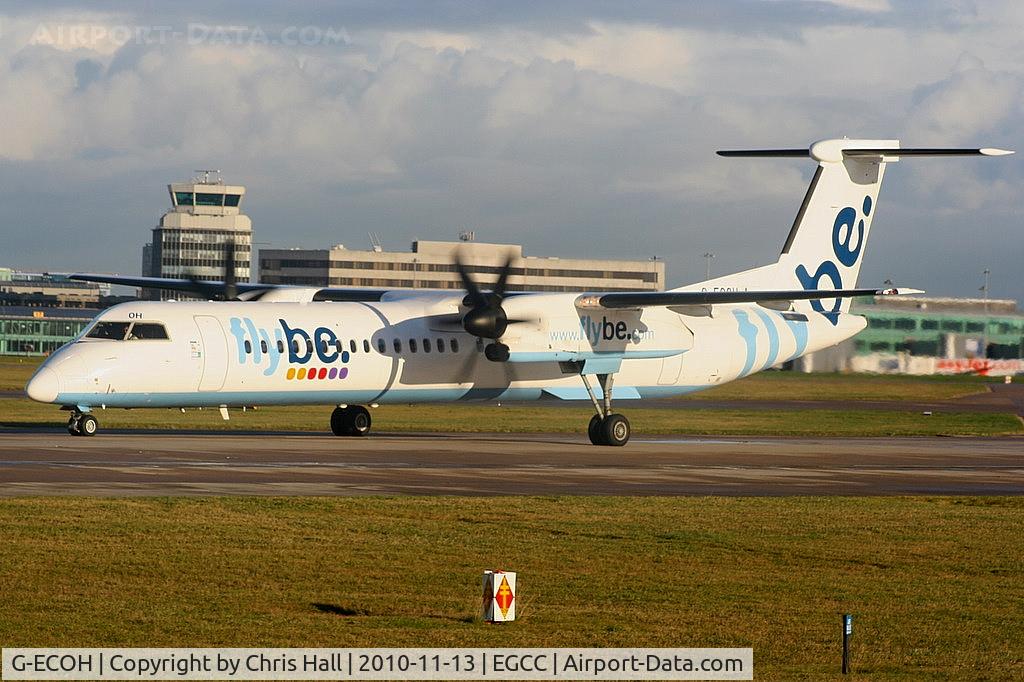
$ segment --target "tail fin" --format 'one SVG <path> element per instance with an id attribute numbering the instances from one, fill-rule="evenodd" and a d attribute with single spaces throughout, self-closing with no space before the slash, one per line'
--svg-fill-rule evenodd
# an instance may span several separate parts
<path id="1" fill-rule="evenodd" d="M 805 290 L 850 288 L 856 285 L 886 165 L 903 157 L 949 155 L 1001 155 L 1013 152 L 995 149 L 900 149 L 898 140 L 867 140 L 833 139 L 816 142 L 807 149 L 719 151 L 718 155 L 732 157 L 810 157 L 819 164 L 776 264 L 713 280 L 707 284 L 741 288 L 801 288 Z M 848 311 L 851 299 L 834 299 L 830 301 L 815 300 L 793 303 L 797 306 L 822 313 L 836 324 L 838 313 Z"/>

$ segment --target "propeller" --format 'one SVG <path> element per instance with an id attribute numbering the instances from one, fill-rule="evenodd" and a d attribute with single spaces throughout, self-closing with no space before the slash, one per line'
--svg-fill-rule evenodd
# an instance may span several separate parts
<path id="1" fill-rule="evenodd" d="M 491 339 L 498 342 L 505 333 L 509 325 L 525 321 L 509 318 L 502 306 L 513 261 L 510 255 L 501 268 L 498 278 L 492 290 L 486 292 L 482 290 L 470 275 L 461 257 L 457 256 L 455 264 L 464 288 L 467 294 L 463 300 L 463 305 L 469 308 L 462 320 L 462 325 L 466 332 L 477 337 Z M 499 361 L 508 360 L 508 348 L 503 343 L 489 344 L 486 353 L 488 359 Z"/>
<path id="2" fill-rule="evenodd" d="M 228 301 L 237 299 L 238 292 L 235 257 L 236 253 L 236 245 L 233 239 L 225 243 L 225 254 L 223 280 L 219 282 L 202 280 L 193 275 L 188 278 L 192 286 L 192 291 L 202 298 L 209 300 L 221 300 Z"/>

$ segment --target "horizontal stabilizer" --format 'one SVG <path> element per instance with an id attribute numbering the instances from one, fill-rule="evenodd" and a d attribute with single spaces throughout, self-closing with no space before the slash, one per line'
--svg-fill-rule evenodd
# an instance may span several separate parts
<path id="1" fill-rule="evenodd" d="M 886 289 L 796 290 L 772 291 L 689 291 L 598 293 L 581 295 L 576 302 L 576 308 L 633 308 L 659 306 L 700 305 L 755 303 L 767 301 L 824 300 L 845 298 L 921 294 L 923 290 L 904 288 L 884 288 Z"/>
<path id="2" fill-rule="evenodd" d="M 743 150 L 718 150 L 717 155 L 724 157 L 770 158 L 811 158 L 820 162 L 839 162 L 846 158 L 884 158 L 888 160 L 894 160 L 904 157 L 959 156 L 1001 156 L 1013 154 L 1013 151 L 997 148 L 900 148 L 897 140 L 857 140 L 834 139 L 817 142 L 806 149 L 765 149 Z"/>

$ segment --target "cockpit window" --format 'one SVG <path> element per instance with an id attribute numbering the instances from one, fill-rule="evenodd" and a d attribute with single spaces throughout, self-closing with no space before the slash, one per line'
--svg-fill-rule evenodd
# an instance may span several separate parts
<path id="1" fill-rule="evenodd" d="M 90 338 L 116 340 L 124 340 L 130 323 L 126 322 L 100 321 L 89 332 L 85 337 Z"/>
<path id="2" fill-rule="evenodd" d="M 128 335 L 128 340 L 145 339 L 152 339 L 167 340 L 168 336 L 164 325 L 156 323 L 147 323 L 135 322 Z"/>
<path id="3" fill-rule="evenodd" d="M 86 334 L 86 338 L 113 340 L 165 340 L 169 338 L 164 324 L 145 322 L 138 322 L 134 323 L 128 322 L 100 321 Z"/>

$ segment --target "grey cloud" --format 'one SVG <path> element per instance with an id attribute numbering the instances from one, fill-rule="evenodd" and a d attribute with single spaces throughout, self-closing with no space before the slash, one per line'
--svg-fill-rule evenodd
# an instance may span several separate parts
<path id="1" fill-rule="evenodd" d="M 249 186 L 248 207 L 260 240 L 280 245 L 364 244 L 366 230 L 382 231 L 388 248 L 404 248 L 412 238 L 452 238 L 458 229 L 475 228 L 481 239 L 522 241 L 530 253 L 667 258 L 671 282 L 696 279 L 703 274 L 702 252 L 714 250 L 717 273 L 773 260 L 802 197 L 810 169 L 806 162 L 725 160 L 714 156 L 716 147 L 800 145 L 827 135 L 901 136 L 906 143 L 979 143 L 1011 146 L 1020 136 L 1020 71 L 986 57 L 957 61 L 957 55 L 983 53 L 977 36 L 991 36 L 998 51 L 1017 38 L 1013 26 L 993 34 L 972 11 L 946 14 L 934 32 L 876 27 L 906 18 L 909 6 L 895 2 L 892 12 L 863 12 L 820 3 L 736 3 L 695 18 L 696 5 L 642 5 L 623 18 L 624 6 L 483 5 L 464 18 L 444 4 L 431 16 L 395 5 L 245 5 L 259 22 L 337 22 L 351 29 L 352 43 L 330 50 L 240 46 L 128 43 L 111 55 L 41 46 L 2 46 L 0 64 L 0 219 L 7 251 L 27 267 L 138 271 L 139 248 L 167 202 L 164 184 L 210 164 Z M 1016 158 L 994 162 L 924 161 L 895 166 L 887 181 L 863 276 L 873 283 L 890 276 L 941 293 L 971 293 L 970 272 L 984 266 L 1008 270 L 1014 248 L 987 249 L 1000 239 L 1012 244 L 1022 201 L 1014 190 L 1024 173 Z M 612 74 L 584 64 L 576 41 L 563 40 L 565 58 L 551 57 L 528 41 L 564 31 L 593 38 L 595 21 L 653 24 L 694 51 L 679 87 L 659 87 L 624 68 Z M 145 16 L 147 21 L 223 20 L 239 16 L 239 4 L 178 5 L 173 16 Z M 474 32 L 468 49 L 444 49 L 410 28 Z M 738 45 L 716 34 L 732 23 L 735 31 L 764 32 Z M 961 229 L 977 210 L 987 217 L 974 239 L 964 239 Z M 810 15 L 790 22 L 795 35 L 780 39 L 773 26 L 798 12 Z M 950 43 L 948 21 L 969 26 L 969 37 Z M 1006 281 L 1006 293 L 1024 298 L 1024 283 Z M 136 5 L 110 5 L 105 10 L 134 16 Z M 402 33 L 403 43 L 384 45 L 388 32 Z M 521 40 L 518 53 L 491 47 Z M 487 32 L 513 24 L 523 33 Z"/>

